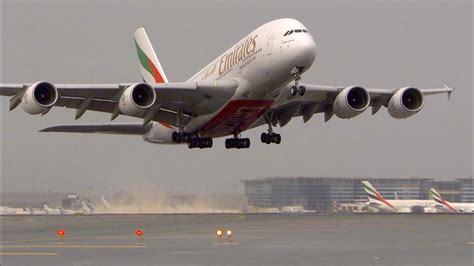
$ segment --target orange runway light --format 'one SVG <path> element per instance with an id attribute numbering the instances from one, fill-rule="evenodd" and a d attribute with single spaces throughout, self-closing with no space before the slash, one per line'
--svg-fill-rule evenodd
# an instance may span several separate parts
<path id="1" fill-rule="evenodd" d="M 222 238 L 224 234 L 224 231 L 221 229 L 217 229 L 216 231 L 216 235 L 218 239 L 218 241 L 222 242 Z"/>

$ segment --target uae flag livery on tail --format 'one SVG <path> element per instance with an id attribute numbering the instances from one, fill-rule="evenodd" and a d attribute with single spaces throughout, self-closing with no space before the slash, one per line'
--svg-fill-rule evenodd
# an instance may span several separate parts
<path id="1" fill-rule="evenodd" d="M 135 43 L 140 65 L 141 73 L 144 81 L 151 84 L 156 83 L 168 83 L 168 80 L 148 37 L 144 29 L 145 28 L 139 28 L 134 32 Z"/>

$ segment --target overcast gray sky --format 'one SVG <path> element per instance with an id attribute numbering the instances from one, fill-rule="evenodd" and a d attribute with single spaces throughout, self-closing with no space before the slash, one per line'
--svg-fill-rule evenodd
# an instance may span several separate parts
<path id="1" fill-rule="evenodd" d="M 421 88 L 437 87 L 447 84 L 457 89 L 449 102 L 444 95 L 427 97 L 424 108 L 420 113 L 406 120 L 393 120 L 384 109 L 373 117 L 369 111 L 351 120 L 333 119 L 326 124 L 318 114 L 305 125 L 299 117 L 285 127 L 275 130 L 284 137 L 280 146 L 260 144 L 259 137 L 264 127 L 243 134 L 253 141 L 249 150 L 226 150 L 222 139 L 216 140 L 212 149 L 190 150 L 185 146 L 163 146 L 146 143 L 139 137 L 122 136 L 37 133 L 39 129 L 55 124 L 76 123 L 108 123 L 110 114 L 87 112 L 78 122 L 74 121 L 74 110 L 55 108 L 44 117 L 28 115 L 20 109 L 8 113 L 8 98 L 3 97 L 0 108 L 2 140 L 2 191 L 31 191 L 34 179 L 38 190 L 71 191 L 85 192 L 91 186 L 99 194 L 130 188 L 157 188 L 163 190 L 203 192 L 240 191 L 240 180 L 270 176 L 361 176 L 384 177 L 415 176 L 449 179 L 472 176 L 472 114 L 472 2 L 394 2 L 388 3 L 366 2 L 330 2 L 292 1 L 247 3 L 231 2 L 129 2 L 121 3 L 110 1 L 104 3 L 80 2 L 69 4 L 58 2 L 2 2 L 1 56 L 1 83 L 46 80 L 58 83 L 107 83 L 140 81 L 140 76 L 132 35 L 136 28 L 144 25 L 170 81 L 184 81 L 242 37 L 263 23 L 282 17 L 290 17 L 300 20 L 313 34 L 319 50 L 315 64 L 303 77 L 303 82 L 327 85 L 359 85 L 378 88 L 391 88 L 411 85 Z M 116 122 L 135 122 L 139 120 L 122 116 Z"/>

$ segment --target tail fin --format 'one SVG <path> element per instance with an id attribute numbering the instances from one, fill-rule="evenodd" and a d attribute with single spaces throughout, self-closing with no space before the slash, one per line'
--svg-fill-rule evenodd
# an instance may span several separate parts
<path id="1" fill-rule="evenodd" d="M 158 59 L 144 28 L 140 28 L 135 31 L 134 35 L 135 43 L 140 64 L 141 72 L 143 79 L 146 83 L 168 83 L 168 80 Z"/>
<path id="2" fill-rule="evenodd" d="M 52 210 L 49 206 L 48 204 L 44 203 L 43 204 L 43 209 L 48 212 Z"/>
<path id="3" fill-rule="evenodd" d="M 386 205 L 393 209 L 395 209 L 393 205 L 388 202 L 368 181 L 361 181 L 363 185 L 365 191 L 369 199 L 369 201 L 377 201 Z"/>
<path id="4" fill-rule="evenodd" d="M 430 191 L 430 193 L 435 201 L 438 203 L 443 205 L 449 209 L 454 212 L 457 212 L 456 209 L 453 208 L 450 203 L 443 198 L 434 188 L 431 188 Z"/>

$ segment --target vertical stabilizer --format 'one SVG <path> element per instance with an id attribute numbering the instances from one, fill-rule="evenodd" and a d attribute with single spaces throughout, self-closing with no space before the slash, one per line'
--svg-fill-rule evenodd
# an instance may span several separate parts
<path id="1" fill-rule="evenodd" d="M 449 202 L 444 199 L 434 188 L 431 188 L 430 191 L 430 193 L 434 200 L 438 203 L 443 205 L 447 208 L 454 212 L 457 212 L 456 209 L 453 208 Z"/>
<path id="2" fill-rule="evenodd" d="M 365 191 L 368 197 L 369 201 L 374 202 L 374 201 L 379 203 L 384 204 L 391 208 L 395 210 L 395 207 L 386 200 L 368 181 L 361 181 L 363 185 Z"/>
<path id="3" fill-rule="evenodd" d="M 134 36 L 137 53 L 139 60 L 141 72 L 144 81 L 151 84 L 156 83 L 168 83 L 168 80 L 164 71 L 152 46 L 150 41 L 144 28 L 140 28 L 135 31 Z"/>

